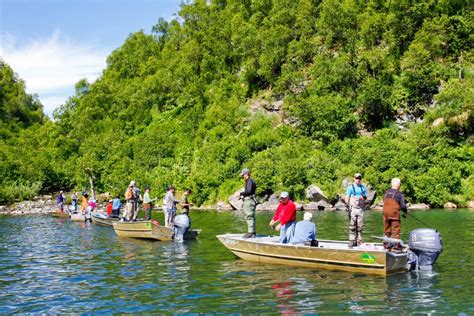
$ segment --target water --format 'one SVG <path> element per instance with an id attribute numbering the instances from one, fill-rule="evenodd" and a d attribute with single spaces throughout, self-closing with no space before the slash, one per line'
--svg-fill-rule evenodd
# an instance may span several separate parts
<path id="1" fill-rule="evenodd" d="M 474 271 L 474 212 L 466 210 L 451 211 L 433 210 L 412 213 L 421 221 L 440 230 L 445 248 L 432 273 L 413 272 L 387 277 L 253 263 L 238 259 L 217 241 L 215 235 L 230 232 L 244 232 L 245 223 L 240 215 L 230 212 L 192 212 L 193 227 L 203 229 L 199 240 L 182 244 L 117 238 L 112 228 L 44 216 L 0 217 L 0 314 L 23 313 L 216 313 L 234 314 L 279 313 L 402 313 L 439 313 L 474 314 L 474 285 L 472 279 Z M 344 213 L 318 212 L 313 219 L 317 225 L 319 238 L 346 240 L 348 219 Z M 377 212 L 368 212 L 365 236 L 380 235 L 383 228 L 381 214 Z M 267 226 L 272 214 L 260 213 L 257 218 L 259 233 L 273 233 Z M 402 237 L 406 240 L 409 230 L 423 226 L 412 217 L 402 221 Z M 158 220 L 162 220 L 161 214 L 154 214 Z"/>

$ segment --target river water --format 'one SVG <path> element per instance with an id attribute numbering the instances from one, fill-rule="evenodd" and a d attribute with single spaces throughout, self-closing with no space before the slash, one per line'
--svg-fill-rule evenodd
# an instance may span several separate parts
<path id="1" fill-rule="evenodd" d="M 209 211 L 192 213 L 193 227 L 203 229 L 199 239 L 182 244 L 117 238 L 112 228 L 54 218 L 43 215 L 15 217 L 0 216 L 0 314 L 23 313 L 216 313 L 234 314 L 277 313 L 380 313 L 389 314 L 433 313 L 474 314 L 474 212 L 467 210 L 432 210 L 412 212 L 414 216 L 402 221 L 402 236 L 406 241 L 409 230 L 429 225 L 439 230 L 443 239 L 444 249 L 432 273 L 411 272 L 387 277 L 246 262 L 237 258 L 218 242 L 215 236 L 222 233 L 243 232 L 246 225 L 239 213 Z M 314 217 L 320 239 L 347 239 L 347 216 L 341 212 L 317 212 Z M 365 236 L 380 235 L 383 229 L 381 212 L 370 211 L 366 217 Z M 270 234 L 268 226 L 272 213 L 258 213 L 257 228 L 259 233 Z M 162 215 L 158 213 L 153 216 L 162 221 Z"/>

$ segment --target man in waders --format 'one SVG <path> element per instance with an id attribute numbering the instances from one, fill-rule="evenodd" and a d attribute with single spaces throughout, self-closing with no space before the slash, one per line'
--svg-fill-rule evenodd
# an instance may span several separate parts
<path id="1" fill-rule="evenodd" d="M 360 173 L 354 174 L 354 183 L 353 183 L 347 187 L 345 199 L 346 204 L 348 204 L 349 208 L 349 248 L 360 245 L 362 242 L 362 236 L 364 221 L 365 200 L 367 199 L 367 191 L 365 186 L 361 182 L 362 176 Z"/>
<path id="2" fill-rule="evenodd" d="M 385 236 L 391 238 L 400 239 L 400 211 L 403 211 L 403 217 L 406 217 L 407 208 L 405 202 L 404 194 L 399 191 L 399 189 L 402 181 L 398 178 L 393 178 L 391 181 L 391 189 L 387 190 L 384 194 L 383 205 L 383 210 L 384 232 Z M 389 248 L 389 243 L 384 243 L 384 248 Z M 398 249 L 400 247 L 398 243 L 397 245 Z"/>
<path id="3" fill-rule="evenodd" d="M 245 186 L 244 191 L 240 193 L 240 196 L 243 200 L 243 209 L 248 228 L 248 233 L 244 235 L 244 238 L 252 238 L 256 237 L 256 223 L 255 218 L 256 214 L 256 195 L 255 197 L 256 189 L 256 183 L 250 177 L 250 172 L 248 168 L 244 168 L 240 175 L 244 178 L 245 182 Z"/>

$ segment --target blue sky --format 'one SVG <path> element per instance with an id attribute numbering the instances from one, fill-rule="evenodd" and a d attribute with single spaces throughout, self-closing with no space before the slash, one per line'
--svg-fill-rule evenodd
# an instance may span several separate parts
<path id="1" fill-rule="evenodd" d="M 141 30 L 148 33 L 161 16 L 167 20 L 174 18 L 180 7 L 181 0 L 0 0 L 0 56 L 26 83 L 27 93 L 37 93 L 44 106 L 44 112 L 49 115 L 70 96 L 74 94 L 74 83 L 85 77 L 91 82 L 97 78 L 105 67 L 106 57 L 115 49 L 122 45 L 129 34 Z"/>

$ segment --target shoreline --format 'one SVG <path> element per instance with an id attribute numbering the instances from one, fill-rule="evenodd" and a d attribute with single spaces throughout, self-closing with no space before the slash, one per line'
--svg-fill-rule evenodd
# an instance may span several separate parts
<path id="1" fill-rule="evenodd" d="M 42 214 L 48 214 L 57 210 L 56 203 L 52 195 L 43 195 L 32 198 L 34 199 L 14 203 L 6 205 L 0 205 L 0 215 L 19 215 Z M 224 211 L 242 211 L 234 208 L 230 204 L 223 202 L 218 202 L 215 204 L 191 208 L 192 211 L 207 211 L 211 210 Z M 322 209 L 315 208 L 311 203 L 297 202 L 297 210 L 314 212 L 319 211 L 337 211 L 344 212 L 346 211 L 333 207 Z M 269 212 L 274 211 L 277 205 L 259 204 L 257 208 L 257 212 Z M 428 204 L 408 204 L 408 210 L 428 210 L 432 209 Z M 372 206 L 367 210 L 382 211 L 382 206 L 378 204 Z M 98 203 L 97 211 L 105 211 L 105 203 Z M 456 207 L 446 207 L 438 209 L 453 210 L 459 209 Z M 474 203 L 470 203 L 465 209 L 474 209 Z M 161 211 L 161 207 L 154 206 L 153 210 L 157 211 Z M 70 206 L 70 204 L 65 204 L 66 208 Z"/>

